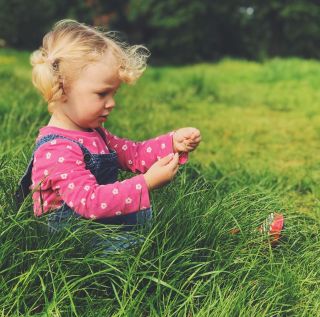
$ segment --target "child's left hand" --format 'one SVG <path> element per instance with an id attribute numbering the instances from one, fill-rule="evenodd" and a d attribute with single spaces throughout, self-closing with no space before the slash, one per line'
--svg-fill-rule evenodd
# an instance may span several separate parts
<path id="1" fill-rule="evenodd" d="M 201 140 L 201 134 L 199 130 L 195 128 L 191 127 L 185 127 L 187 128 L 182 128 L 175 131 L 173 137 L 173 148 L 175 153 L 178 152 L 190 152 L 196 149 L 196 148 L 199 144 Z"/>

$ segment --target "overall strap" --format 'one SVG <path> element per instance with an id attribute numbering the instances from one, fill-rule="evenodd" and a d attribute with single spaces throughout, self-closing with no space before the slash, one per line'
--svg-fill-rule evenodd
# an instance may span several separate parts
<path id="1" fill-rule="evenodd" d="M 103 139 L 105 143 L 107 146 L 108 148 L 108 144 L 106 136 L 104 132 L 101 127 L 99 127 L 95 129 L 100 135 Z"/>
<path id="2" fill-rule="evenodd" d="M 15 199 L 16 209 L 18 210 L 21 206 L 27 196 L 30 192 L 30 187 L 32 183 L 31 178 L 32 169 L 33 165 L 33 155 L 29 162 L 24 174 L 21 178 L 18 184 L 18 187 L 14 195 Z"/>
<path id="3" fill-rule="evenodd" d="M 16 208 L 19 209 L 23 202 L 30 192 L 30 187 L 32 183 L 31 177 L 32 171 L 33 166 L 34 154 L 39 147 L 44 144 L 58 138 L 66 139 L 75 143 L 80 147 L 83 153 L 84 157 L 84 161 L 86 162 L 90 159 L 91 155 L 88 149 L 79 142 L 63 136 L 55 134 L 50 134 L 52 135 L 47 135 L 43 137 L 37 142 L 33 151 L 32 156 L 29 162 L 24 174 L 18 183 L 18 187 L 15 193 Z"/>
<path id="4" fill-rule="evenodd" d="M 62 138 L 60 139 L 65 139 L 77 144 L 81 149 L 84 155 L 86 154 L 90 154 L 89 150 L 79 142 L 70 138 L 63 136 L 55 134 L 51 134 L 43 137 L 36 143 L 32 156 L 34 156 L 34 154 L 38 149 L 40 146 L 50 141 L 52 141 L 55 139 Z"/>

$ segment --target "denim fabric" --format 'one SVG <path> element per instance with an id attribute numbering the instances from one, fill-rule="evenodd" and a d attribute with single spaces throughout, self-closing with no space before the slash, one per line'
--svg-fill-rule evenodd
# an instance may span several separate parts
<path id="1" fill-rule="evenodd" d="M 96 179 L 98 184 L 102 185 L 109 184 L 116 182 L 118 177 L 118 171 L 119 167 L 117 154 L 114 150 L 107 154 L 93 154 L 85 147 L 81 143 L 63 136 L 55 134 L 51 134 L 43 137 L 37 142 L 27 169 L 23 177 L 20 182 L 24 196 L 25 196 L 29 189 L 25 188 L 31 184 L 31 173 L 33 164 L 34 154 L 39 147 L 47 142 L 60 138 L 65 139 L 77 144 L 82 149 L 86 169 L 89 169 Z M 97 244 L 104 244 L 106 251 L 112 251 L 126 248 L 139 242 L 134 237 L 134 235 L 130 235 L 130 231 L 142 226 L 150 225 L 152 217 L 152 210 L 150 209 L 140 210 L 135 213 L 113 217 L 103 218 L 104 219 L 95 220 L 100 223 L 116 225 L 121 225 L 122 234 L 116 239 L 105 241 L 98 241 Z M 52 233 L 59 231 L 69 223 L 81 217 L 82 216 L 78 214 L 64 202 L 62 206 L 49 214 L 48 219 L 49 232 Z M 105 135 L 99 131 L 98 131 L 105 141 L 106 143 Z"/>

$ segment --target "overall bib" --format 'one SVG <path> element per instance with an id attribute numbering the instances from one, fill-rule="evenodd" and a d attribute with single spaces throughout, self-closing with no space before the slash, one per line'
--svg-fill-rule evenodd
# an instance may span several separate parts
<path id="1" fill-rule="evenodd" d="M 99 185 L 111 184 L 117 181 L 119 165 L 117 154 L 114 150 L 106 154 L 93 154 L 81 143 L 72 139 L 56 134 L 51 134 L 43 137 L 37 142 L 33 151 L 31 159 L 25 172 L 20 181 L 18 189 L 16 193 L 16 201 L 19 208 L 26 196 L 30 193 L 31 175 L 33 164 L 34 154 L 39 147 L 45 143 L 58 138 L 66 139 L 78 145 L 81 149 L 83 153 L 83 157 L 86 167 L 95 177 Z M 97 244 L 101 244 L 105 247 L 105 251 L 112 251 L 127 248 L 137 243 L 137 238 L 130 234 L 130 231 L 135 229 L 140 226 L 150 225 L 152 217 L 152 210 L 149 208 L 144 210 L 138 210 L 137 212 L 125 215 L 100 219 L 95 221 L 100 223 L 116 225 L 123 225 L 121 234 L 115 239 L 97 242 Z M 62 206 L 48 214 L 48 222 L 49 232 L 52 233 L 59 231 L 68 224 L 72 218 L 81 218 L 81 215 L 78 214 L 64 202 Z M 105 134 L 99 128 L 96 129 L 107 144 Z"/>

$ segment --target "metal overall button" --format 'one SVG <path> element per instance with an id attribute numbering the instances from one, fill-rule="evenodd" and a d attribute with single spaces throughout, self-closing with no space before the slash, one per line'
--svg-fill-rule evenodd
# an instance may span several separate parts
<path id="1" fill-rule="evenodd" d="M 84 160 L 87 164 L 88 162 L 89 164 L 91 157 L 89 154 L 85 154 L 84 156 Z"/>

